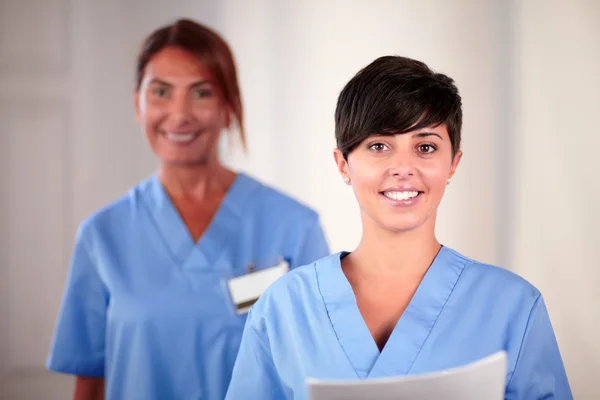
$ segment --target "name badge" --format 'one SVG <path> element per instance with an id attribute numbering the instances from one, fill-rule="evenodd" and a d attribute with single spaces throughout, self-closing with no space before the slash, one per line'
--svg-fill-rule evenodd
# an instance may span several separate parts
<path id="1" fill-rule="evenodd" d="M 247 313 L 252 305 L 253 305 L 267 288 L 279 278 L 286 274 L 289 270 L 289 265 L 287 261 L 283 260 L 278 264 L 272 267 L 258 270 L 253 270 L 249 265 L 249 273 L 229 280 L 227 283 L 230 294 L 236 309 L 236 314 L 241 315 Z"/>

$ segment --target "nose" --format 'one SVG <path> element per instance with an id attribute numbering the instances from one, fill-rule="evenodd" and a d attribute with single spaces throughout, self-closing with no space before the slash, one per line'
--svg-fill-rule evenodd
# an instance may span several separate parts
<path id="1" fill-rule="evenodd" d="M 411 177 L 416 175 L 417 168 L 416 161 L 412 155 L 408 152 L 398 152 L 391 160 L 391 162 L 389 170 L 389 174 L 397 178 L 404 179 Z"/>
<path id="2" fill-rule="evenodd" d="M 187 121 L 190 117 L 191 113 L 191 102 L 187 95 L 179 94 L 181 95 L 173 96 L 171 103 L 170 112 L 172 117 L 179 122 L 183 122 Z"/>

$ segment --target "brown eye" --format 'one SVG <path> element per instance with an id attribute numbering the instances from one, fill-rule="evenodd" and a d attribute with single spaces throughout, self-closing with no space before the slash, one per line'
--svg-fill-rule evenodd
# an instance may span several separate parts
<path id="1" fill-rule="evenodd" d="M 375 143 L 371 145 L 370 144 L 369 149 L 374 151 L 377 152 L 382 152 L 388 149 L 388 148 L 385 144 L 381 143 Z"/>
<path id="2" fill-rule="evenodd" d="M 157 87 L 152 90 L 152 94 L 158 97 L 164 97 L 168 94 L 168 90 L 166 88 L 162 87 Z"/>
<path id="3" fill-rule="evenodd" d="M 418 146 L 418 151 L 421 153 L 426 154 L 430 154 L 437 150 L 437 149 L 434 145 L 430 144 L 422 144 Z"/>
<path id="4" fill-rule="evenodd" d="M 213 93 L 209 90 L 203 89 L 199 89 L 194 91 L 194 97 L 197 99 L 201 99 L 206 97 L 210 97 L 212 94 Z"/>

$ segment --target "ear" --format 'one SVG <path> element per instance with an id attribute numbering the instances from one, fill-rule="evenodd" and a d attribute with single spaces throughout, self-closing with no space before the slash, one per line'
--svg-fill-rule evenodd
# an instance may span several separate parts
<path id="1" fill-rule="evenodd" d="M 232 121 L 234 119 L 234 115 L 232 107 L 228 104 L 225 104 L 225 127 L 230 129 Z"/>
<path id="2" fill-rule="evenodd" d="M 449 174 L 448 179 L 451 179 L 455 173 L 458 166 L 462 157 L 463 153 L 460 149 L 455 155 L 452 161 L 452 162 Z"/>
<path id="3" fill-rule="evenodd" d="M 347 161 L 344 157 L 341 151 L 337 148 L 335 148 L 333 152 L 335 162 L 337 166 L 339 172 L 344 179 L 346 178 L 350 178 L 348 162 Z"/>
<path id="4" fill-rule="evenodd" d="M 141 118 L 140 101 L 140 95 L 139 90 L 135 89 L 134 90 L 133 94 L 134 100 L 134 104 L 136 119 L 139 122 L 141 122 Z"/>

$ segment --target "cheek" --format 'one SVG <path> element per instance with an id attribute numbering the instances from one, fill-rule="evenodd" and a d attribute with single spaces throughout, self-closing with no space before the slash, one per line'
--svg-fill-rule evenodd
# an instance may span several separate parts
<path id="1" fill-rule="evenodd" d="M 354 192 L 359 199 L 364 198 L 378 192 L 381 187 L 381 185 L 385 178 L 385 168 L 378 167 L 377 164 L 360 162 L 358 159 L 349 168 L 350 175 Z"/>
<path id="2" fill-rule="evenodd" d="M 140 108 L 140 121 L 146 130 L 151 130 L 158 129 L 158 125 L 166 118 L 166 108 L 159 105 L 150 104 L 146 104 Z"/>
<path id="3" fill-rule="evenodd" d="M 193 112 L 194 118 L 201 124 L 209 127 L 212 126 L 216 128 L 221 128 L 225 125 L 226 117 L 225 112 L 223 108 L 216 104 L 210 104 L 208 105 L 201 105 L 194 107 Z"/>
<path id="4" fill-rule="evenodd" d="M 426 184 L 430 191 L 435 192 L 443 192 L 446 186 L 449 173 L 449 168 L 443 165 L 433 165 L 428 168 L 423 169 L 422 177 L 425 184 Z"/>

